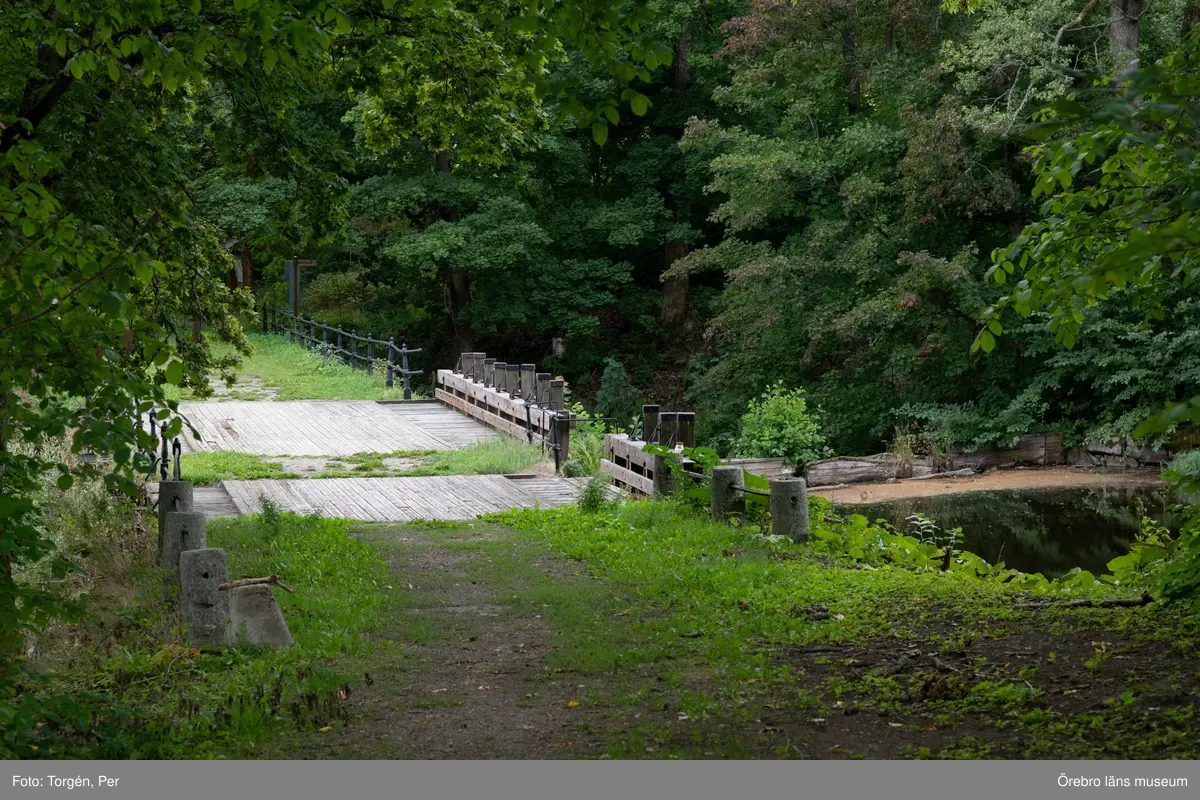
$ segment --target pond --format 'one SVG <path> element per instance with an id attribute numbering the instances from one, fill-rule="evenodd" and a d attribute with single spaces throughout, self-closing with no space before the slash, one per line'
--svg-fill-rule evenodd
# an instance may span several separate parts
<path id="1" fill-rule="evenodd" d="M 1175 531 L 1175 522 L 1168 507 L 1176 500 L 1165 487 L 1109 487 L 992 491 L 922 497 L 867 504 L 836 505 L 840 514 L 861 514 L 872 520 L 883 519 L 900 532 L 914 534 L 913 526 L 906 518 L 916 513 L 932 519 L 943 529 L 963 528 L 963 548 L 978 554 L 992 564 L 1002 561 L 1009 567 L 1026 572 L 1040 572 L 1050 579 L 1077 567 L 1099 574 L 1107 572 L 1107 562 L 1127 552 L 1138 531 L 1142 517 L 1149 517 Z"/>

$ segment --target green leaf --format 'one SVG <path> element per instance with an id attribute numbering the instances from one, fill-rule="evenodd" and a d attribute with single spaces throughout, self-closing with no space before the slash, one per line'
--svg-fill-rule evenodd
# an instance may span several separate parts
<path id="1" fill-rule="evenodd" d="M 602 146 L 606 143 L 608 136 L 608 127 L 602 120 L 593 121 L 591 128 L 593 139 L 598 145 Z"/>
<path id="2" fill-rule="evenodd" d="M 168 383 L 178 386 L 181 382 L 183 377 L 183 365 L 181 361 L 173 360 L 166 365 L 165 373 L 166 379 Z"/>
<path id="3" fill-rule="evenodd" d="M 57 485 L 60 491 L 68 491 L 73 485 L 74 480 L 72 475 L 65 473 L 59 476 L 57 480 Z"/>
<path id="4" fill-rule="evenodd" d="M 649 99 L 644 95 L 637 93 L 630 100 L 631 111 L 638 116 L 642 116 L 647 112 L 649 105 Z"/>
<path id="5" fill-rule="evenodd" d="M 604 108 L 604 113 L 611 124 L 615 125 L 619 124 L 619 115 L 616 109 L 610 106 Z"/>

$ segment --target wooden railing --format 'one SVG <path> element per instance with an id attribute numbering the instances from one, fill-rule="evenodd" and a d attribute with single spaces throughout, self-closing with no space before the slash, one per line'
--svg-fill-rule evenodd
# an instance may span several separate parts
<path id="1" fill-rule="evenodd" d="M 569 432 L 577 420 L 564 407 L 565 383 L 560 379 L 551 379 L 550 373 L 538 373 L 534 364 L 510 364 L 488 357 L 483 353 L 463 353 L 454 369 L 437 370 L 435 384 L 435 395 L 437 399 L 497 430 L 553 450 L 557 469 L 561 469 L 569 457 Z"/>
<path id="2" fill-rule="evenodd" d="M 613 484 L 632 493 L 650 496 L 669 493 L 669 472 L 663 456 L 644 452 L 647 444 L 661 444 L 678 450 L 694 447 L 695 417 L 694 412 L 661 412 L 658 405 L 644 405 L 642 409 L 641 433 L 637 439 L 625 434 L 606 434 L 604 441 L 604 458 L 601 463 L 601 469 L 610 476 Z M 688 469 L 693 462 L 677 454 L 676 458 Z"/>
<path id="3" fill-rule="evenodd" d="M 344 331 L 342 326 L 331 326 L 324 322 L 295 314 L 282 308 L 268 306 L 263 309 L 262 319 L 264 331 L 288 336 L 291 343 L 299 343 L 310 349 L 319 349 L 341 359 L 353 369 L 362 369 L 373 372 L 377 370 L 383 371 L 387 388 L 393 388 L 395 375 L 401 376 L 404 399 L 411 399 L 411 376 L 423 374 L 423 370 L 410 370 L 409 355 L 424 352 L 420 349 L 409 349 L 405 342 L 397 347 L 392 336 L 385 340 L 376 339 L 369 333 L 364 337 L 358 335 L 356 330 Z M 383 349 L 383 358 L 378 358 L 379 348 Z"/>

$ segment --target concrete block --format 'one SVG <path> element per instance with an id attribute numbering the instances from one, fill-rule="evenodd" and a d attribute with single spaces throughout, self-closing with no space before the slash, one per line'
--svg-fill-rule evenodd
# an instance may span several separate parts
<path id="1" fill-rule="evenodd" d="M 162 553 L 162 546 L 165 530 L 167 514 L 176 511 L 187 512 L 193 510 L 194 494 L 192 482 L 171 480 L 159 482 L 158 517 L 158 534 L 159 552 Z"/>
<path id="2" fill-rule="evenodd" d="M 291 646 L 294 642 L 272 590 L 269 585 L 250 585 L 233 589 L 229 600 L 230 638 L 236 644 L 249 644 L 275 648 Z"/>
<path id="3" fill-rule="evenodd" d="M 715 466 L 712 471 L 711 492 L 711 512 L 716 519 L 726 519 L 731 516 L 745 518 L 744 472 L 742 466 L 733 466 Z"/>
<path id="4" fill-rule="evenodd" d="M 189 643 L 195 648 L 220 648 L 228 645 L 229 623 L 229 601 L 228 592 L 218 590 L 218 586 L 228 580 L 228 571 L 226 553 L 220 548 L 204 548 L 181 552 L 179 569 L 181 588 L 180 603 L 182 620 Z"/>
<path id="5" fill-rule="evenodd" d="M 170 576 L 169 581 L 177 584 L 180 556 L 183 551 L 204 549 L 206 545 L 206 519 L 204 513 L 194 512 L 169 512 L 165 515 L 165 522 L 160 550 L 160 567 Z"/>
<path id="6" fill-rule="evenodd" d="M 773 534 L 786 536 L 796 542 L 807 541 L 810 537 L 806 480 L 798 478 L 786 479 L 770 479 L 770 505 Z"/>

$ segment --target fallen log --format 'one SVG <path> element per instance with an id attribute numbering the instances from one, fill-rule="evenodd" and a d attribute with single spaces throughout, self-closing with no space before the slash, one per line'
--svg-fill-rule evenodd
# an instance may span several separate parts
<path id="1" fill-rule="evenodd" d="M 915 477 L 910 480 L 925 480 L 946 478 L 973 477 L 977 472 L 971 468 L 964 468 L 957 470 L 937 473 Z"/>
<path id="2" fill-rule="evenodd" d="M 1154 602 L 1152 597 L 1148 594 L 1144 594 L 1139 598 L 1112 598 L 1103 600 L 1081 599 L 1069 601 L 1039 601 L 1016 604 L 1013 608 L 1022 609 L 1038 609 L 1054 607 L 1063 608 L 1091 607 L 1104 608 L 1133 607 L 1144 606 Z"/>
<path id="3" fill-rule="evenodd" d="M 273 575 L 265 577 L 239 579 L 219 584 L 217 588 L 219 592 L 252 585 L 269 585 L 278 586 L 289 593 L 294 593 L 294 590 L 283 584 L 279 575 Z"/>
<path id="4" fill-rule="evenodd" d="M 804 475 L 809 484 L 816 486 L 845 483 L 853 484 L 862 483 L 881 483 L 893 478 L 903 478 L 911 475 L 911 464 L 902 460 L 895 454 L 884 454 L 853 458 L 834 458 L 811 462 L 805 465 Z"/>

